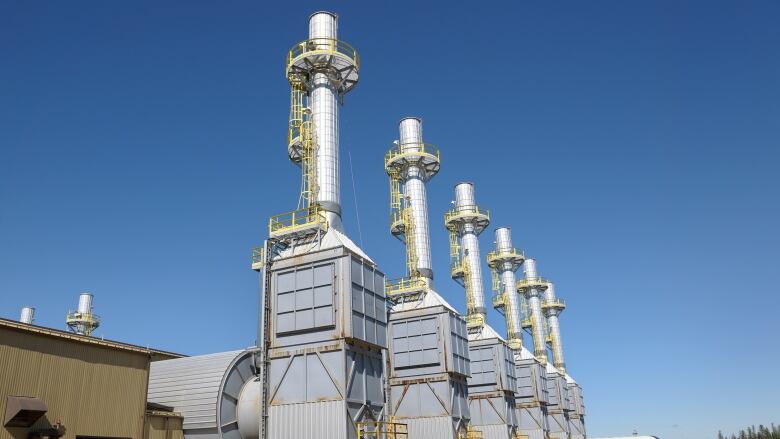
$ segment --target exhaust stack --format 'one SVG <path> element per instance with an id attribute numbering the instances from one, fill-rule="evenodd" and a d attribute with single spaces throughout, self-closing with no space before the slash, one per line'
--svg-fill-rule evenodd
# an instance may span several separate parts
<path id="1" fill-rule="evenodd" d="M 35 307 L 24 306 L 21 311 L 20 320 L 21 323 L 29 324 L 33 324 L 34 320 L 35 312 Z"/>
<path id="2" fill-rule="evenodd" d="M 511 349 L 518 350 L 522 348 L 523 344 L 521 318 L 520 299 L 516 289 L 516 279 L 515 272 L 524 260 L 524 254 L 513 247 L 511 233 L 511 229 L 507 227 L 495 229 L 495 241 L 496 247 L 494 251 L 488 253 L 487 260 L 491 270 L 495 295 L 493 299 L 493 306 L 498 312 L 504 314 L 506 322 L 507 343 Z"/>
<path id="3" fill-rule="evenodd" d="M 544 294 L 544 301 L 542 305 L 543 312 L 547 319 L 554 366 L 564 374 L 566 369 L 560 332 L 559 318 L 558 317 L 565 308 L 565 303 L 556 296 L 554 285 L 552 282 L 548 282 L 547 288 Z"/>
<path id="4" fill-rule="evenodd" d="M 432 286 L 433 276 L 431 257 L 426 184 L 440 170 L 440 157 L 438 149 L 423 142 L 421 118 L 408 117 L 401 120 L 399 124 L 400 137 L 398 143 L 385 155 L 385 169 L 390 178 L 391 198 L 391 233 L 398 238 L 401 234 L 406 245 L 407 267 L 406 286 L 403 279 L 390 286 L 390 294 L 395 292 L 396 287 L 401 290 Z"/>
<path id="5" fill-rule="evenodd" d="M 93 313 L 93 300 L 94 296 L 90 293 L 85 292 L 80 294 L 79 299 L 78 306 L 76 311 L 69 311 L 66 317 L 66 324 L 71 331 L 78 334 L 87 336 L 91 335 L 94 330 L 100 326 L 100 317 Z"/>
<path id="6" fill-rule="evenodd" d="M 475 204 L 474 185 L 469 182 L 463 182 L 455 186 L 456 197 L 455 207 L 445 214 L 445 225 L 450 234 L 451 275 L 454 280 L 464 286 L 466 290 L 467 308 L 466 322 L 470 332 L 480 332 L 485 325 L 486 312 L 482 279 L 480 251 L 479 247 L 478 236 L 490 223 L 489 212 Z"/>
<path id="7" fill-rule="evenodd" d="M 537 272 L 535 259 L 530 258 L 525 260 L 523 265 L 524 269 L 524 278 L 517 282 L 517 289 L 520 294 L 523 294 L 529 308 L 531 330 L 534 347 L 534 354 L 538 361 L 546 366 L 547 362 L 547 354 L 545 340 L 546 336 L 541 304 L 542 295 L 547 288 L 547 281 L 540 277 Z"/>

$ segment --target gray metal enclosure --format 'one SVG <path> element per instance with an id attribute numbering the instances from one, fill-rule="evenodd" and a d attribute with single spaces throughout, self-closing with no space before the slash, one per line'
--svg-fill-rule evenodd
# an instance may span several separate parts
<path id="1" fill-rule="evenodd" d="M 546 406 L 549 401 L 547 377 L 544 366 L 526 349 L 522 348 L 521 352 L 515 354 L 515 367 L 517 383 L 516 402 L 519 426 L 518 431 L 520 435 L 526 436 L 530 439 L 546 439 L 549 429 Z"/>
<path id="2" fill-rule="evenodd" d="M 267 357 L 268 376 L 267 389 L 268 394 L 267 427 L 268 439 L 281 439 L 311 437 L 340 439 L 356 437 L 356 422 L 381 419 L 385 403 L 383 353 L 387 343 L 387 313 L 383 274 L 360 252 L 340 244 L 296 254 L 292 251 L 282 254 L 273 260 L 266 276 L 269 287 L 269 349 Z M 332 230 L 322 239 L 326 243 L 333 243 L 336 231 Z M 347 242 L 345 236 L 335 236 Z"/>
<path id="3" fill-rule="evenodd" d="M 548 363 L 546 371 L 548 382 L 548 394 L 549 398 L 548 411 L 548 421 L 550 429 L 549 433 L 551 438 L 558 439 L 568 439 L 570 436 L 570 428 L 568 416 L 569 399 L 566 380 L 564 376 L 556 369 Z"/>
<path id="4" fill-rule="evenodd" d="M 570 434 L 572 439 L 584 439 L 586 436 L 585 423 L 584 425 L 585 408 L 581 388 L 577 383 L 572 380 L 568 381 L 568 391 L 572 410 L 569 414 L 569 420 Z"/>
<path id="5" fill-rule="evenodd" d="M 358 256 L 350 254 L 345 247 L 339 247 L 274 261 L 271 270 L 271 348 L 282 348 L 330 342 L 341 338 L 358 340 L 382 348 L 387 348 L 387 314 L 384 287 L 384 275 L 374 268 L 373 263 Z"/>
<path id="6" fill-rule="evenodd" d="M 420 300 L 396 305 L 390 315 L 391 393 L 391 414 L 396 420 L 408 424 L 409 438 L 456 439 L 459 432 L 464 430 L 469 418 L 466 378 L 469 368 L 467 333 L 465 321 L 434 292 L 430 291 Z"/>
<path id="7" fill-rule="evenodd" d="M 471 369 L 471 375 L 468 380 L 469 396 L 469 408 L 472 426 L 483 433 L 485 439 L 512 438 L 518 426 L 515 399 L 516 382 L 514 361 L 512 353 L 504 341 L 496 337 L 469 341 L 469 353 Z"/>

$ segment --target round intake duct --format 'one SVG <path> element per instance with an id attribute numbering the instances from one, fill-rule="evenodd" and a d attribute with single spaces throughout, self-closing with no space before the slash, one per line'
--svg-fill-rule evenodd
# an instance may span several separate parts
<path id="1" fill-rule="evenodd" d="M 185 438 L 206 434 L 226 439 L 258 439 L 259 435 L 260 400 L 262 387 L 255 373 L 255 357 L 258 351 L 254 348 L 240 351 L 234 351 L 153 362 L 151 365 L 148 394 L 148 401 L 172 407 L 184 416 L 183 427 Z"/>

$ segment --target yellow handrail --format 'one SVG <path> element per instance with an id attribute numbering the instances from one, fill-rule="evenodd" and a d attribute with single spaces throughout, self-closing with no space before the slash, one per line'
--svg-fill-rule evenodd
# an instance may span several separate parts
<path id="1" fill-rule="evenodd" d="M 271 235 L 294 229 L 317 224 L 323 224 L 325 221 L 324 217 L 320 215 L 320 210 L 317 204 L 310 207 L 273 216 L 269 220 L 269 232 Z"/>
<path id="2" fill-rule="evenodd" d="M 452 227 L 451 223 L 455 220 L 461 217 L 482 217 L 489 220 L 490 215 L 489 210 L 482 208 L 477 205 L 469 205 L 458 207 L 448 210 L 445 214 L 445 224 L 448 227 Z"/>
<path id="3" fill-rule="evenodd" d="M 403 277 L 401 278 L 387 280 L 385 290 L 387 296 L 391 296 L 401 294 L 405 292 L 424 290 L 428 286 L 427 279 L 420 277 Z"/>
<path id="4" fill-rule="evenodd" d="M 288 71 L 292 64 L 300 57 L 320 54 L 327 55 L 341 55 L 350 59 L 356 68 L 359 68 L 360 60 L 357 51 L 350 45 L 343 41 L 327 38 L 315 38 L 302 41 L 296 44 L 289 50 L 286 61 L 286 67 Z"/>
<path id="5" fill-rule="evenodd" d="M 546 279 L 539 276 L 536 277 L 519 279 L 516 284 L 516 288 L 519 289 L 529 288 L 538 286 L 542 286 L 546 288 L 546 285 L 550 282 Z"/>
<path id="6" fill-rule="evenodd" d="M 413 142 L 394 145 L 385 155 L 385 168 L 390 172 L 391 164 L 401 157 L 410 158 L 414 157 L 418 160 L 426 158 L 431 161 L 440 162 L 440 150 L 432 144 L 417 142 Z"/>
<path id="7" fill-rule="evenodd" d="M 511 250 L 507 251 L 495 250 L 488 252 L 487 256 L 487 260 L 489 264 L 493 264 L 495 260 L 502 259 L 520 259 L 521 261 L 525 259 L 524 251 L 512 248 Z"/>
<path id="8" fill-rule="evenodd" d="M 483 434 L 482 432 L 478 430 L 474 430 L 472 426 L 468 426 L 466 431 L 465 432 L 461 432 L 459 436 L 460 438 L 461 439 L 483 439 Z"/>
<path id="9" fill-rule="evenodd" d="M 408 439 L 408 431 L 407 424 L 395 422 L 369 421 L 367 422 L 358 422 L 356 425 L 357 435 L 358 439 Z"/>
<path id="10" fill-rule="evenodd" d="M 541 306 L 543 309 L 546 308 L 551 308 L 564 309 L 566 306 L 565 301 L 557 298 L 553 300 L 548 300 L 546 299 L 542 301 Z"/>
<path id="11" fill-rule="evenodd" d="M 264 247 L 260 246 L 261 247 L 254 247 L 252 250 L 252 264 L 254 267 L 257 263 L 261 265 L 265 263 L 264 254 Z"/>

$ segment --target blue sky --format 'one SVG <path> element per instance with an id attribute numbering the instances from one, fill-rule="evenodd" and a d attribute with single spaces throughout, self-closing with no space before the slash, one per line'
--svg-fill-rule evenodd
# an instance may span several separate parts
<path id="1" fill-rule="evenodd" d="M 403 115 L 423 116 L 425 139 L 443 150 L 442 172 L 429 184 L 432 241 L 438 290 L 455 306 L 464 310 L 463 290 L 447 278 L 447 238 L 441 220 L 459 180 L 475 181 L 478 202 L 492 210 L 493 226 L 512 226 L 516 245 L 538 259 L 540 272 L 553 280 L 568 305 L 561 322 L 570 372 L 584 386 L 591 437 L 638 432 L 669 438 L 706 438 L 750 424 L 779 422 L 778 289 L 780 121 L 780 2 L 694 2 L 690 1 L 420 4 L 340 2 L 61 2 L 50 3 L 5 1 L 0 6 L 0 316 L 16 319 L 21 305 L 36 305 L 39 324 L 61 328 L 80 291 L 94 292 L 96 311 L 105 318 L 99 336 L 193 355 L 252 345 L 255 333 L 258 277 L 249 268 L 249 250 L 264 240 L 268 216 L 295 208 L 299 173 L 284 154 L 289 90 L 282 71 L 286 49 L 306 36 L 308 14 L 319 9 L 335 10 L 341 17 L 340 36 L 361 51 L 362 79 L 341 110 L 342 200 L 347 230 L 392 278 L 403 273 L 403 246 L 388 234 L 388 183 L 382 168 L 382 155 L 397 136 L 397 122 Z M 492 227 L 482 238 L 483 254 L 492 246 Z M 502 318 L 490 310 L 489 321 L 503 332 Z M 357 235 L 356 202 L 363 234 Z M 357 185 L 350 183 L 349 156 Z"/>

